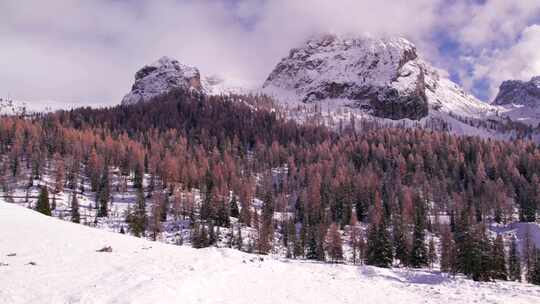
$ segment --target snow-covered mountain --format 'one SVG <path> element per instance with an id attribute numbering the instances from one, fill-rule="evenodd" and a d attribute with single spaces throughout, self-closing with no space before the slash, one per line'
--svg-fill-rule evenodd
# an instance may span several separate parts
<path id="1" fill-rule="evenodd" d="M 529 81 L 512 80 L 504 81 L 501 85 L 498 94 L 492 103 L 505 109 L 502 111 L 511 119 L 535 126 L 540 122 L 540 76 L 536 76 Z"/>
<path id="2" fill-rule="evenodd" d="M 182 89 L 187 90 L 201 94 L 216 95 L 234 93 L 242 93 L 244 89 L 224 78 L 218 75 L 202 76 L 198 68 L 185 65 L 170 57 L 164 56 L 151 64 L 146 65 L 136 72 L 135 77 L 135 81 L 130 92 L 123 97 L 122 104 L 126 105 L 149 101 L 153 98 L 167 93 L 174 89 Z"/>
<path id="3" fill-rule="evenodd" d="M 279 96 L 285 91 L 293 94 L 293 98 L 309 103 L 331 99 L 339 99 L 348 101 L 347 105 L 353 108 L 360 108 L 377 117 L 396 119 L 407 118 L 417 120 L 428 116 L 430 111 L 449 113 L 469 117 L 482 118 L 496 112 L 496 107 L 484 103 L 467 93 L 420 57 L 414 44 L 403 38 L 375 38 L 359 36 L 342 36 L 327 34 L 309 40 L 298 48 L 292 49 L 287 57 L 281 60 L 269 76 L 263 86 L 266 92 Z"/>
<path id="4" fill-rule="evenodd" d="M 23 207 L 0 201 L 0 303 L 12 304 L 25 303 L 264 303 L 485 303 L 537 303 L 540 299 L 540 287 L 516 282 L 481 283 L 428 270 L 384 269 L 368 266 L 314 263 L 285 260 L 270 256 L 259 256 L 224 248 L 195 249 L 184 246 L 169 245 L 96 229 L 48 217 Z M 109 245 L 113 252 L 96 252 Z"/>
<path id="5" fill-rule="evenodd" d="M 203 77 L 197 68 L 184 65 L 169 57 L 163 57 L 152 64 L 145 66 L 136 73 L 132 90 L 123 99 L 122 104 L 144 102 L 178 87 L 205 95 L 263 93 L 274 97 L 278 107 L 283 107 L 290 117 L 300 122 L 309 121 L 312 110 L 294 113 L 291 109 L 302 107 L 314 107 L 325 111 L 324 123 L 330 126 L 340 121 L 348 121 L 351 115 L 359 119 L 381 121 L 385 124 L 401 124 L 427 127 L 459 134 L 505 139 L 524 137 L 540 140 L 540 136 L 537 131 L 524 130 L 528 124 L 536 126 L 540 120 L 540 106 L 533 100 L 537 96 L 539 79 L 535 78 L 529 82 L 505 82 L 501 88 L 501 97 L 491 104 L 479 100 L 448 78 L 446 72 L 435 67 L 423 59 L 413 43 L 401 37 L 379 38 L 360 36 L 325 34 L 310 39 L 293 50 L 277 64 L 260 89 L 243 88 L 229 79 L 218 76 Z"/>
<path id="6" fill-rule="evenodd" d="M 148 101 L 153 98 L 168 92 L 173 89 L 179 88 L 203 93 L 203 89 L 199 69 L 185 65 L 174 59 L 164 56 L 153 63 L 145 66 L 135 73 L 135 81 L 130 92 L 123 98 L 122 103 L 126 105 Z"/>

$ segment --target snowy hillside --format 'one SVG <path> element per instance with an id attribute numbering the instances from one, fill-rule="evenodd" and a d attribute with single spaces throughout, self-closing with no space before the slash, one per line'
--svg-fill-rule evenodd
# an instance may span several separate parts
<path id="1" fill-rule="evenodd" d="M 22 207 L 0 202 L 0 297 L 0 303 L 257 303 L 538 303 L 540 299 L 540 288 L 525 284 L 505 282 L 489 283 L 479 283 L 460 278 L 449 278 L 437 272 L 396 270 L 387 270 L 365 266 L 361 267 L 286 261 L 267 256 L 261 257 L 227 249 L 209 248 L 200 250 L 146 241 L 141 239 L 94 229 L 47 217 Z M 96 252 L 105 246 L 112 246 L 112 252 Z"/>

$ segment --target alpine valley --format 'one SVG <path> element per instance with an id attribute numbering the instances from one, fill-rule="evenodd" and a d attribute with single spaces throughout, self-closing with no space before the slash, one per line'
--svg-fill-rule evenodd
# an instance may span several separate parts
<path id="1" fill-rule="evenodd" d="M 426 61 L 413 43 L 404 38 L 357 35 L 320 34 L 292 47 L 257 88 L 234 87 L 226 77 L 210 76 L 178 58 L 163 56 L 135 72 L 133 85 L 119 104 L 106 107 L 83 107 L 55 110 L 22 107 L 15 101 L 0 98 L 0 303 L 443 303 L 540 303 L 540 75 L 528 81 L 510 80 L 503 82 L 494 101 L 481 101 L 452 81 L 446 72 Z"/>

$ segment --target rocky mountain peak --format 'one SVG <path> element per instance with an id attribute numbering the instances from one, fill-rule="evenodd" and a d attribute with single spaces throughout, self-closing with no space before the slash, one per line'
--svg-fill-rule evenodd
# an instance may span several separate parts
<path id="1" fill-rule="evenodd" d="M 514 105 L 533 106 L 540 105 L 540 76 L 537 76 L 528 81 L 512 80 L 504 81 L 500 86 L 499 92 L 495 99 L 494 98 L 493 104 L 498 105 Z"/>
<path id="2" fill-rule="evenodd" d="M 140 102 L 145 102 L 155 97 L 166 93 L 173 89 L 179 88 L 192 91 L 203 93 L 204 89 L 201 83 L 199 69 L 182 64 L 177 60 L 164 56 L 153 63 L 145 66 L 136 72 L 135 77 L 135 81 L 130 92 L 122 99 L 122 104 L 132 104 Z"/>
<path id="3" fill-rule="evenodd" d="M 340 36 L 329 34 L 325 34 L 311 39 L 299 48 L 295 48 L 290 51 L 288 57 L 282 59 L 269 76 L 263 86 L 265 88 L 276 88 L 294 91 L 301 100 L 308 103 L 326 99 L 345 99 L 354 101 L 355 106 L 364 108 L 377 116 L 394 119 L 410 118 L 419 119 L 427 115 L 428 105 L 425 90 L 424 69 L 419 61 L 415 46 L 404 38 L 379 38 Z"/>

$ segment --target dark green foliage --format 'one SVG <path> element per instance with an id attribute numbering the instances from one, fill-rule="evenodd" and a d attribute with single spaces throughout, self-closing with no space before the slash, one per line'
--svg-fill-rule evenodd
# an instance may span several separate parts
<path id="1" fill-rule="evenodd" d="M 513 236 L 511 242 L 510 246 L 508 264 L 508 274 L 509 280 L 516 281 L 521 281 L 521 268 L 520 257 L 518 253 L 516 240 Z"/>
<path id="2" fill-rule="evenodd" d="M 396 216 L 393 225 L 393 246 L 395 250 L 395 258 L 398 259 L 403 266 L 408 266 L 410 258 L 409 256 L 410 252 L 405 233 L 405 228 L 401 219 L 397 219 Z"/>
<path id="3" fill-rule="evenodd" d="M 371 225 L 368 232 L 367 248 L 366 257 L 366 264 L 381 267 L 385 267 L 387 268 L 391 266 L 393 261 L 393 250 L 389 234 L 384 220 L 381 220 L 379 225 L 375 227 Z"/>
<path id="4" fill-rule="evenodd" d="M 51 216 L 51 211 L 49 201 L 49 196 L 47 186 L 42 186 L 41 189 L 36 206 L 36 211 L 37 211 L 45 215 Z"/>
<path id="5" fill-rule="evenodd" d="M 535 249 L 533 262 L 532 269 L 530 272 L 529 279 L 530 277 L 529 282 L 536 285 L 540 285 L 540 249 Z"/>
<path id="6" fill-rule="evenodd" d="M 434 239 L 432 238 L 431 237 L 429 242 L 428 249 L 428 263 L 430 268 L 432 268 L 434 264 L 437 260 L 437 254 Z"/>
<path id="7" fill-rule="evenodd" d="M 141 166 L 138 165 L 135 167 L 134 174 L 134 179 L 133 183 L 135 188 L 138 189 L 142 189 L 143 185 L 143 168 L 142 170 Z"/>
<path id="8" fill-rule="evenodd" d="M 428 265 L 428 254 L 425 241 L 425 230 L 426 226 L 425 219 L 425 208 L 423 202 L 419 201 L 416 205 L 415 210 L 415 215 L 413 237 L 412 249 L 410 255 L 410 265 L 414 268 L 419 268 Z"/>
<path id="9" fill-rule="evenodd" d="M 317 242 L 316 229 L 310 227 L 309 229 L 307 241 L 306 256 L 307 259 L 314 260 L 319 260 L 320 258 L 318 254 L 318 249 L 317 251 L 318 246 Z"/>
<path id="10" fill-rule="evenodd" d="M 240 214 L 237 199 L 236 201 L 236 196 L 233 195 L 231 200 L 230 203 L 230 216 L 234 218 L 238 218 Z"/>
<path id="11" fill-rule="evenodd" d="M 504 248 L 504 242 L 502 236 L 498 235 L 493 245 L 491 259 L 492 257 L 493 277 L 494 279 L 503 280 L 508 280 L 508 273 L 506 267 L 506 262 Z"/>
<path id="12" fill-rule="evenodd" d="M 80 223 L 79 202 L 78 204 L 77 194 L 73 194 L 71 202 L 71 221 L 75 223 Z"/>
<path id="13" fill-rule="evenodd" d="M 98 201 L 99 208 L 98 209 L 98 217 L 107 217 L 108 215 L 108 205 L 110 198 L 110 190 L 109 175 L 108 170 L 106 167 L 103 171 L 99 184 Z"/>
<path id="14" fill-rule="evenodd" d="M 130 230 L 134 235 L 139 237 L 144 235 L 146 231 L 148 223 L 148 219 L 146 211 L 146 204 L 143 190 L 139 189 L 137 196 L 137 200 L 135 208 L 128 215 L 126 221 L 128 222 Z"/>
<path id="15" fill-rule="evenodd" d="M 205 225 L 199 224 L 200 223 L 195 223 L 191 232 L 191 239 L 192 247 L 197 248 L 203 248 L 207 247 L 211 245 L 211 240 L 209 234 Z M 212 228 L 211 232 L 213 230 L 213 226 Z"/>

